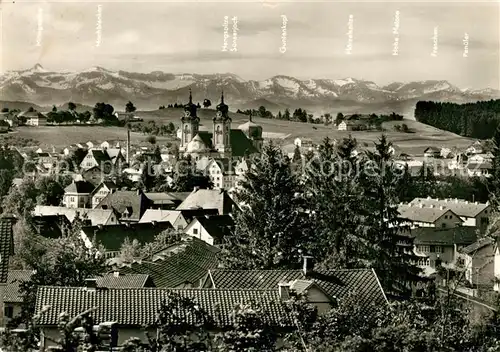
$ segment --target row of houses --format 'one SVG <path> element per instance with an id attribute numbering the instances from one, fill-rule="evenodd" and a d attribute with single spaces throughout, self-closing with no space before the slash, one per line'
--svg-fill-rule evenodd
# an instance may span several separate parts
<path id="1" fill-rule="evenodd" d="M 39 322 L 42 332 L 41 348 L 48 348 L 58 337 L 58 319 L 62 312 L 74 316 L 90 308 L 95 308 L 92 314 L 96 324 L 113 323 L 116 328 L 116 345 L 120 345 L 131 337 L 143 338 L 142 326 L 151 326 L 162 303 L 171 292 L 193 300 L 216 319 L 215 332 L 233 323 L 232 312 L 236 304 L 258 301 L 268 309 L 269 323 L 285 331 L 294 327 L 293 319 L 285 308 L 285 303 L 296 294 L 305 294 L 311 303 L 317 307 L 320 314 L 326 313 L 342 299 L 354 294 L 359 304 L 368 312 L 374 307 L 388 304 L 387 299 L 375 272 L 371 269 L 339 270 L 317 270 L 308 256 L 304 258 L 303 268 L 295 270 L 229 270 L 220 268 L 220 249 L 192 236 L 187 236 L 153 254 L 146 259 L 115 267 L 102 276 L 88 278 L 84 287 L 48 287 L 42 286 L 37 289 L 35 311 L 39 312 L 46 307 L 51 307 L 41 317 Z M 8 271 L 8 261 L 3 260 L 7 265 L 0 266 L 0 286 L 4 317 L 3 324 L 20 312 L 22 299 L 19 290 L 20 284 L 31 276 L 32 272 L 19 270 Z M 12 246 L 12 219 L 0 219 L 0 241 L 3 258 L 9 258 Z"/>

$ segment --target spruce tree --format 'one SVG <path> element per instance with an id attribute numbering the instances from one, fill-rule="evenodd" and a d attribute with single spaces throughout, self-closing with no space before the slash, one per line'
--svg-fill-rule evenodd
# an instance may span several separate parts
<path id="1" fill-rule="evenodd" d="M 364 190 L 364 201 L 370 215 L 365 220 L 365 235 L 370 244 L 368 251 L 371 266 L 375 269 L 386 292 L 406 296 L 410 294 L 413 284 L 421 280 L 419 274 L 421 270 L 414 264 L 417 258 L 412 251 L 413 245 L 413 239 L 407 234 L 408 228 L 404 225 L 404 221 L 400 216 L 398 209 L 399 199 L 397 191 L 402 180 L 401 173 L 395 168 L 390 151 L 391 144 L 383 135 L 375 146 L 375 152 L 367 152 L 368 160 L 364 165 L 361 179 Z"/>
<path id="2" fill-rule="evenodd" d="M 242 211 L 235 214 L 235 228 L 234 235 L 229 237 L 224 247 L 223 260 L 225 267 L 243 269 L 262 269 L 295 268 L 301 265 L 301 251 L 305 242 L 303 227 L 304 214 L 301 207 L 301 201 L 299 185 L 297 179 L 292 171 L 290 161 L 277 146 L 271 143 L 265 146 L 259 158 L 255 158 L 252 167 L 248 170 L 236 191 L 235 196 L 236 201 L 241 205 Z"/>

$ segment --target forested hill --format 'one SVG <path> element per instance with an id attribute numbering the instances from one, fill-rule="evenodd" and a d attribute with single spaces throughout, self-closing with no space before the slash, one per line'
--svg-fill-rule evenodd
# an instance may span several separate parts
<path id="1" fill-rule="evenodd" d="M 491 138 L 500 122 L 500 99 L 495 100 L 481 101 L 474 103 L 461 104 L 442 102 L 424 101 L 420 101 L 416 104 L 415 115 L 416 120 L 423 123 L 464 136 L 469 137 L 483 139 Z"/>

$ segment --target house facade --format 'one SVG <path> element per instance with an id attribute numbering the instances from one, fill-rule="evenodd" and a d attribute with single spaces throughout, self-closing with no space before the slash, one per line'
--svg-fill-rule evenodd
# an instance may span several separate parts
<path id="1" fill-rule="evenodd" d="M 97 208 L 97 207 L 106 196 L 113 192 L 117 190 L 117 185 L 110 181 L 105 181 L 100 184 L 92 191 L 91 196 L 91 202 L 92 208 Z"/>
<path id="2" fill-rule="evenodd" d="M 70 185 L 65 188 L 65 192 L 63 198 L 63 206 L 70 208 L 91 208 L 91 192 L 93 191 L 94 187 L 90 182 L 82 180 L 83 181 L 73 181 Z"/>
<path id="3" fill-rule="evenodd" d="M 431 227 L 444 229 L 447 228 L 453 228 L 462 225 L 464 221 L 456 214 L 451 210 L 442 206 L 436 206 L 432 204 L 426 207 L 424 204 L 414 204 L 411 203 L 407 204 L 399 204 L 398 209 L 401 218 L 406 219 L 412 228 L 419 227 Z"/>
<path id="4" fill-rule="evenodd" d="M 234 221 L 230 215 L 207 215 L 205 216 L 197 217 L 184 229 L 184 233 L 197 238 L 211 245 L 220 246 L 224 245 L 224 238 L 231 235 L 234 229 Z"/>
<path id="5" fill-rule="evenodd" d="M 426 198 L 415 198 L 409 203 L 413 206 L 423 206 L 427 208 L 433 206 L 451 210 L 455 214 L 459 216 L 463 221 L 461 225 L 475 227 L 479 229 L 481 233 L 485 232 L 491 220 L 489 220 L 493 210 L 489 202 L 484 203 L 476 202 L 470 202 L 466 200 L 456 199 L 436 199 L 430 197 Z"/>
<path id="6" fill-rule="evenodd" d="M 460 257 L 462 260 L 462 264 L 465 271 L 465 279 L 474 287 L 487 287 L 493 290 L 495 283 L 495 250 L 496 242 L 493 238 L 485 237 L 464 248 L 460 252 Z"/>

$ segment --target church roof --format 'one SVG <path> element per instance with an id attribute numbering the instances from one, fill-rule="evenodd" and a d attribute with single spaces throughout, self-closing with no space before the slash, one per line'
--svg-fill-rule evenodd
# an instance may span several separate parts
<path id="1" fill-rule="evenodd" d="M 190 153 L 203 152 L 209 151 L 210 149 L 210 144 L 205 143 L 203 139 L 201 138 L 199 134 L 198 134 L 187 144 L 186 151 Z"/>
<path id="2" fill-rule="evenodd" d="M 245 134 L 242 130 L 238 129 L 230 129 L 230 139 L 232 154 L 232 156 L 237 157 L 243 157 L 247 153 L 251 154 L 257 152 L 251 141 Z M 199 137 L 203 141 L 204 145 L 209 146 L 213 145 L 212 139 L 213 135 L 211 132 L 205 131 L 200 131 L 196 137 L 193 140 Z M 188 148 L 189 150 L 189 143 Z"/>
<path id="3" fill-rule="evenodd" d="M 245 123 L 238 126 L 238 130 L 239 129 L 244 131 L 249 130 L 250 127 L 258 127 L 262 128 L 261 126 L 257 124 L 250 120 Z"/>

